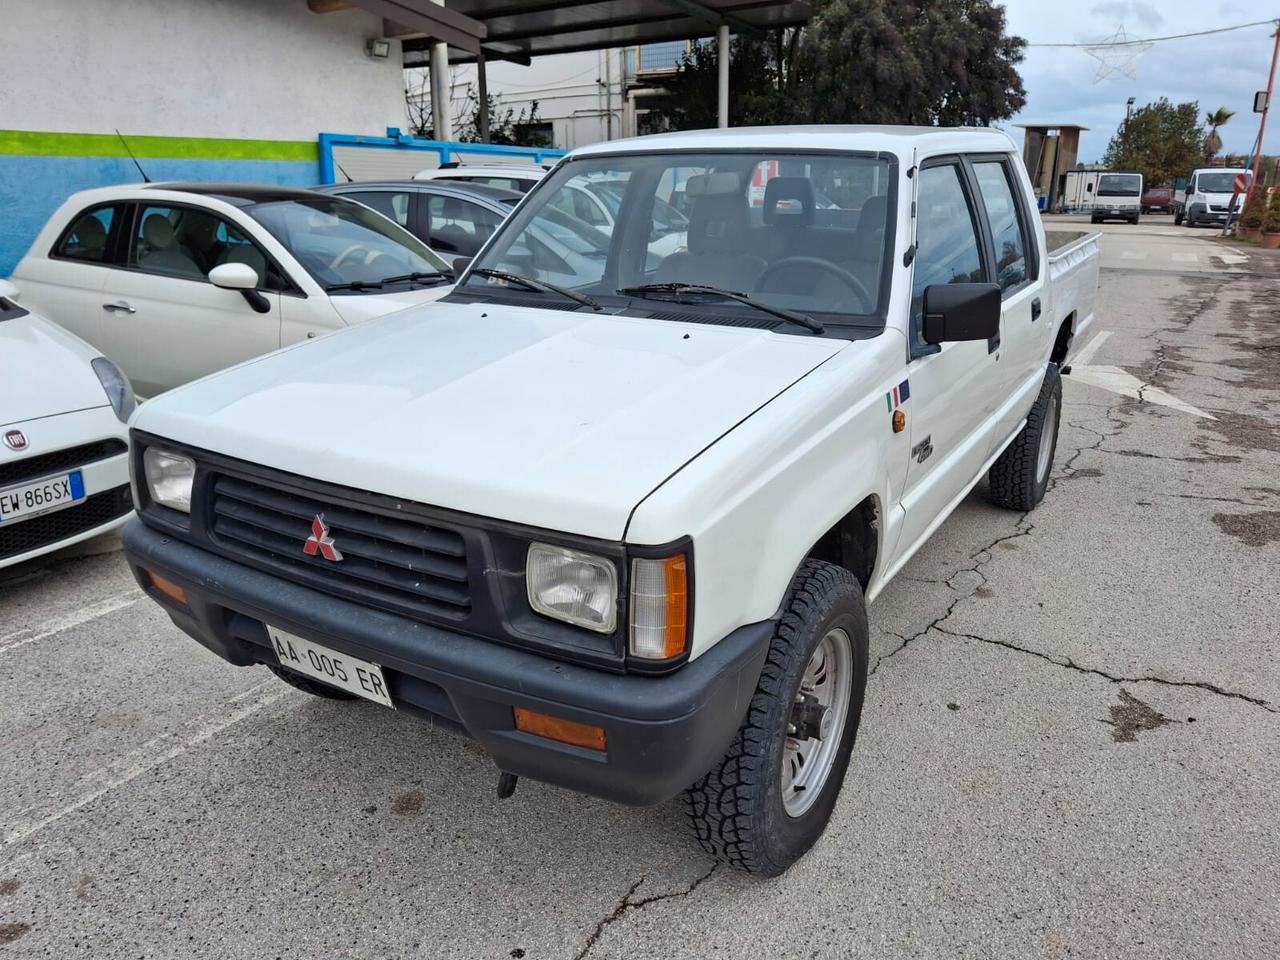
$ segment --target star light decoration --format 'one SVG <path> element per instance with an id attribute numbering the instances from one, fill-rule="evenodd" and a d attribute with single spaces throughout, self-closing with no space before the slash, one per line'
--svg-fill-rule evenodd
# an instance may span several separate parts
<path id="1" fill-rule="evenodd" d="M 1136 58 L 1154 45 L 1151 41 L 1137 41 L 1129 39 L 1122 24 L 1113 35 L 1095 44 L 1083 47 L 1083 51 L 1098 62 L 1098 68 L 1093 82 L 1095 85 L 1113 74 L 1122 74 L 1131 79 L 1137 79 Z"/>

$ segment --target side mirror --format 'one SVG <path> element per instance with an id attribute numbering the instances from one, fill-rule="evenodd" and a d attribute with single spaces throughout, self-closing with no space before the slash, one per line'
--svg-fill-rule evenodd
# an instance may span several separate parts
<path id="1" fill-rule="evenodd" d="M 259 278 L 256 270 L 246 263 L 230 262 L 216 266 L 209 271 L 208 278 L 211 283 L 220 288 L 235 290 L 255 290 L 259 284 Z"/>
<path id="2" fill-rule="evenodd" d="M 1086 183 L 1086 192 L 1092 193 L 1094 189 L 1094 185 L 1091 183 Z"/>
<path id="3" fill-rule="evenodd" d="M 461 276 L 464 271 L 469 267 L 473 259 L 472 257 L 457 257 L 452 260 L 452 269 L 455 279 Z"/>
<path id="4" fill-rule="evenodd" d="M 998 334 L 1001 314 L 1001 289 L 996 283 L 957 283 L 932 285 L 925 289 L 923 299 L 923 339 L 930 344 L 949 342 L 987 340 Z"/>

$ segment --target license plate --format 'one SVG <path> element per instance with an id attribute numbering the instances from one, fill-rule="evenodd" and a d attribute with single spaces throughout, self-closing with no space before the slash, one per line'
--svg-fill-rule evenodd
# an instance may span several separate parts
<path id="1" fill-rule="evenodd" d="M 0 489 L 0 524 L 9 522 L 65 508 L 85 499 L 85 491 L 81 471 L 74 471 L 70 473 Z"/>
<path id="2" fill-rule="evenodd" d="M 342 653 L 268 625 L 267 631 L 280 664 L 288 669 L 389 707 L 394 707 L 380 665 Z"/>

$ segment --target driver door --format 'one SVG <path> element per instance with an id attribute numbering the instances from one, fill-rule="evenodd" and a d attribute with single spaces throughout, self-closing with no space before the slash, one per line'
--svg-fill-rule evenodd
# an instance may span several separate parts
<path id="1" fill-rule="evenodd" d="M 192 205 L 135 203 L 125 262 L 110 271 L 103 293 L 103 351 L 121 364 L 139 396 L 148 397 L 280 347 L 281 327 L 280 293 L 267 287 L 268 257 L 236 226 L 207 209 Z M 258 289 L 270 307 L 266 313 L 256 312 L 240 291 L 218 288 L 208 281 L 208 271 L 218 264 L 233 260 L 252 264 L 263 281 Z"/>

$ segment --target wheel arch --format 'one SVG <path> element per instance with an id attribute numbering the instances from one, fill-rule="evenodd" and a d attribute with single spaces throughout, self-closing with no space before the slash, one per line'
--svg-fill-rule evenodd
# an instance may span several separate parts
<path id="1" fill-rule="evenodd" d="M 1065 362 L 1073 340 L 1075 331 L 1076 312 L 1072 311 L 1060 323 L 1056 334 L 1054 344 L 1050 356 L 1050 361 L 1060 366 Z"/>
<path id="2" fill-rule="evenodd" d="M 882 543 L 884 527 L 882 505 L 877 494 L 868 494 L 813 543 L 803 557 L 797 571 L 810 559 L 821 560 L 846 569 L 855 576 L 865 591 L 875 575 L 882 553 Z"/>

